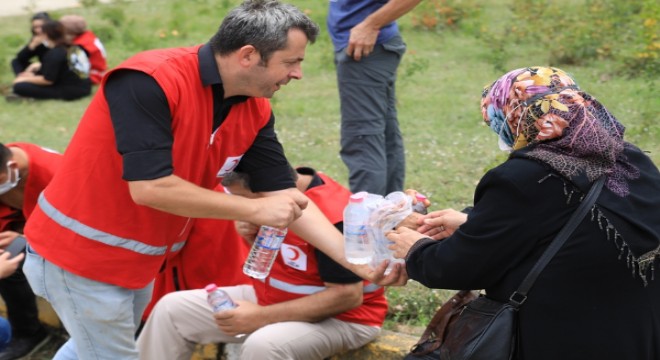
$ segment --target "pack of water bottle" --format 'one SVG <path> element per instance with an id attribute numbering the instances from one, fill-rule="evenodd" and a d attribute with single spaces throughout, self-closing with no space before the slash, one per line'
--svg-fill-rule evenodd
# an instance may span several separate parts
<path id="1" fill-rule="evenodd" d="M 386 232 L 393 229 L 414 211 L 425 212 L 425 207 L 417 205 L 422 201 L 419 196 L 414 210 L 412 198 L 403 192 L 393 192 L 384 197 L 380 195 L 363 192 L 358 192 L 350 197 L 349 202 L 344 211 L 344 224 L 345 255 L 348 262 L 355 264 L 368 264 L 372 267 L 376 267 L 385 260 L 390 260 L 390 264 L 386 272 L 387 273 L 395 263 L 402 263 L 403 259 L 395 259 L 388 247 L 391 243 L 385 236 Z"/>

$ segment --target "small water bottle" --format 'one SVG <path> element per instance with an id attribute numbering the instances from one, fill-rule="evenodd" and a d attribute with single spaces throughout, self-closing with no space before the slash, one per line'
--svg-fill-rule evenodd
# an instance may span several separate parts
<path id="1" fill-rule="evenodd" d="M 369 195 L 365 192 L 359 192 L 351 196 L 343 214 L 343 224 L 345 255 L 348 262 L 354 264 L 367 264 L 372 260 L 374 253 L 374 245 L 368 234 L 368 222 L 370 214 L 369 208 L 365 205 L 365 198 Z"/>
<path id="2" fill-rule="evenodd" d="M 232 309 L 236 307 L 236 305 L 228 294 L 222 289 L 218 288 L 216 284 L 213 283 L 206 286 L 205 289 L 207 293 L 207 300 L 212 309 L 214 313 L 219 311 Z"/>
<path id="3" fill-rule="evenodd" d="M 267 277 L 276 258 L 283 241 L 287 233 L 287 229 L 281 229 L 263 225 L 260 229 L 257 235 L 246 260 L 243 267 L 244 274 L 257 279 L 263 279 Z"/>
<path id="4" fill-rule="evenodd" d="M 420 193 L 416 193 L 415 197 L 417 202 L 414 204 L 412 208 L 414 212 L 425 215 L 429 212 L 424 204 L 424 202 L 427 198 L 426 196 Z"/>

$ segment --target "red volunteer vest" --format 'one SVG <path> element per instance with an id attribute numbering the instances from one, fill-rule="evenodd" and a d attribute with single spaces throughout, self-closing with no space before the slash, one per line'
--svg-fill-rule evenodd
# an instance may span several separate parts
<path id="1" fill-rule="evenodd" d="M 73 40 L 73 43 L 82 47 L 87 54 L 91 65 L 89 76 L 93 84 L 100 84 L 107 68 L 105 49 L 101 42 L 92 31 L 87 30 Z"/>
<path id="2" fill-rule="evenodd" d="M 14 209 L 1 203 L 3 218 L 11 220 L 6 223 L 1 223 L 0 228 L 3 230 L 8 227 L 9 223 L 16 221 L 24 221 L 29 218 L 33 210 L 37 204 L 37 200 L 39 195 L 50 181 L 60 164 L 62 155 L 53 150 L 47 149 L 40 146 L 28 143 L 17 142 L 5 144 L 6 147 L 14 147 L 19 148 L 25 152 L 28 158 L 28 174 L 25 185 L 23 197 L 22 216 L 13 215 Z"/>
<path id="3" fill-rule="evenodd" d="M 26 143 L 16 143 L 5 144 L 8 147 L 16 147 L 22 149 L 28 155 L 28 167 L 29 171 L 24 192 L 23 209 L 22 209 L 24 217 L 28 219 L 36 206 L 39 194 L 44 190 L 53 177 L 56 171 L 59 167 L 62 159 L 62 154 L 50 149 L 45 148 L 37 145 Z"/>
<path id="4" fill-rule="evenodd" d="M 185 243 L 191 228 L 191 219 L 134 204 L 129 192 L 128 183 L 122 179 L 122 158 L 116 149 L 115 136 L 104 94 L 105 79 L 84 115 L 68 147 L 59 170 L 40 197 L 38 206 L 27 223 L 25 232 L 34 250 L 45 258 L 68 271 L 87 278 L 128 288 L 137 289 L 146 286 L 159 271 L 168 252 L 179 250 Z M 200 46 L 155 50 L 139 53 L 116 68 L 144 71 L 156 80 L 166 95 L 172 116 L 172 130 L 174 142 L 172 148 L 173 174 L 201 187 L 211 189 L 216 186 L 219 170 L 235 165 L 250 147 L 259 131 L 269 120 L 271 112 L 268 99 L 254 98 L 233 106 L 220 128 L 213 133 L 213 98 L 211 86 L 204 86 L 200 80 L 198 54 Z"/>
<path id="5" fill-rule="evenodd" d="M 320 277 L 314 247 L 303 240 L 294 233 L 288 232 L 278 256 L 269 275 L 264 283 L 257 280 L 253 280 L 258 299 L 261 305 L 267 305 L 299 298 L 324 289 L 325 285 Z M 319 172 L 318 174 L 325 184 L 308 189 L 305 193 L 320 209 L 332 224 L 343 221 L 343 211 L 351 194 L 348 190 L 329 177 Z M 373 326 L 382 326 L 387 312 L 387 303 L 384 293 L 384 289 L 365 282 L 365 287 L 362 305 L 356 308 L 335 316 L 339 320 Z"/>

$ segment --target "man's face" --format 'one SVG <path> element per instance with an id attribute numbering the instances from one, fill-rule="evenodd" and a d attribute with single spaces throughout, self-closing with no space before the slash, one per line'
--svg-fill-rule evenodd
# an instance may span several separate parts
<path id="1" fill-rule="evenodd" d="M 303 61 L 308 40 L 302 31 L 295 29 L 291 29 L 288 35 L 288 45 L 285 49 L 274 52 L 266 64 L 262 62 L 256 65 L 251 72 L 251 78 L 255 90 L 259 94 L 253 96 L 271 98 L 280 87 L 287 84 L 292 79 L 300 80 L 303 76 L 301 65 Z"/>

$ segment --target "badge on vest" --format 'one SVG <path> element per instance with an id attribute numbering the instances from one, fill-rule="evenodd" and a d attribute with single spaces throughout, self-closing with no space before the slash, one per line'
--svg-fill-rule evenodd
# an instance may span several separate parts
<path id="1" fill-rule="evenodd" d="M 307 271 L 307 254 L 302 250 L 299 247 L 287 244 L 282 244 L 281 246 L 280 253 L 285 264 L 291 267 L 301 271 Z"/>
<path id="2" fill-rule="evenodd" d="M 216 175 L 219 178 L 223 177 L 230 173 L 236 168 L 240 161 L 243 155 L 239 155 L 241 156 L 232 157 L 228 157 L 223 165 Z"/>

